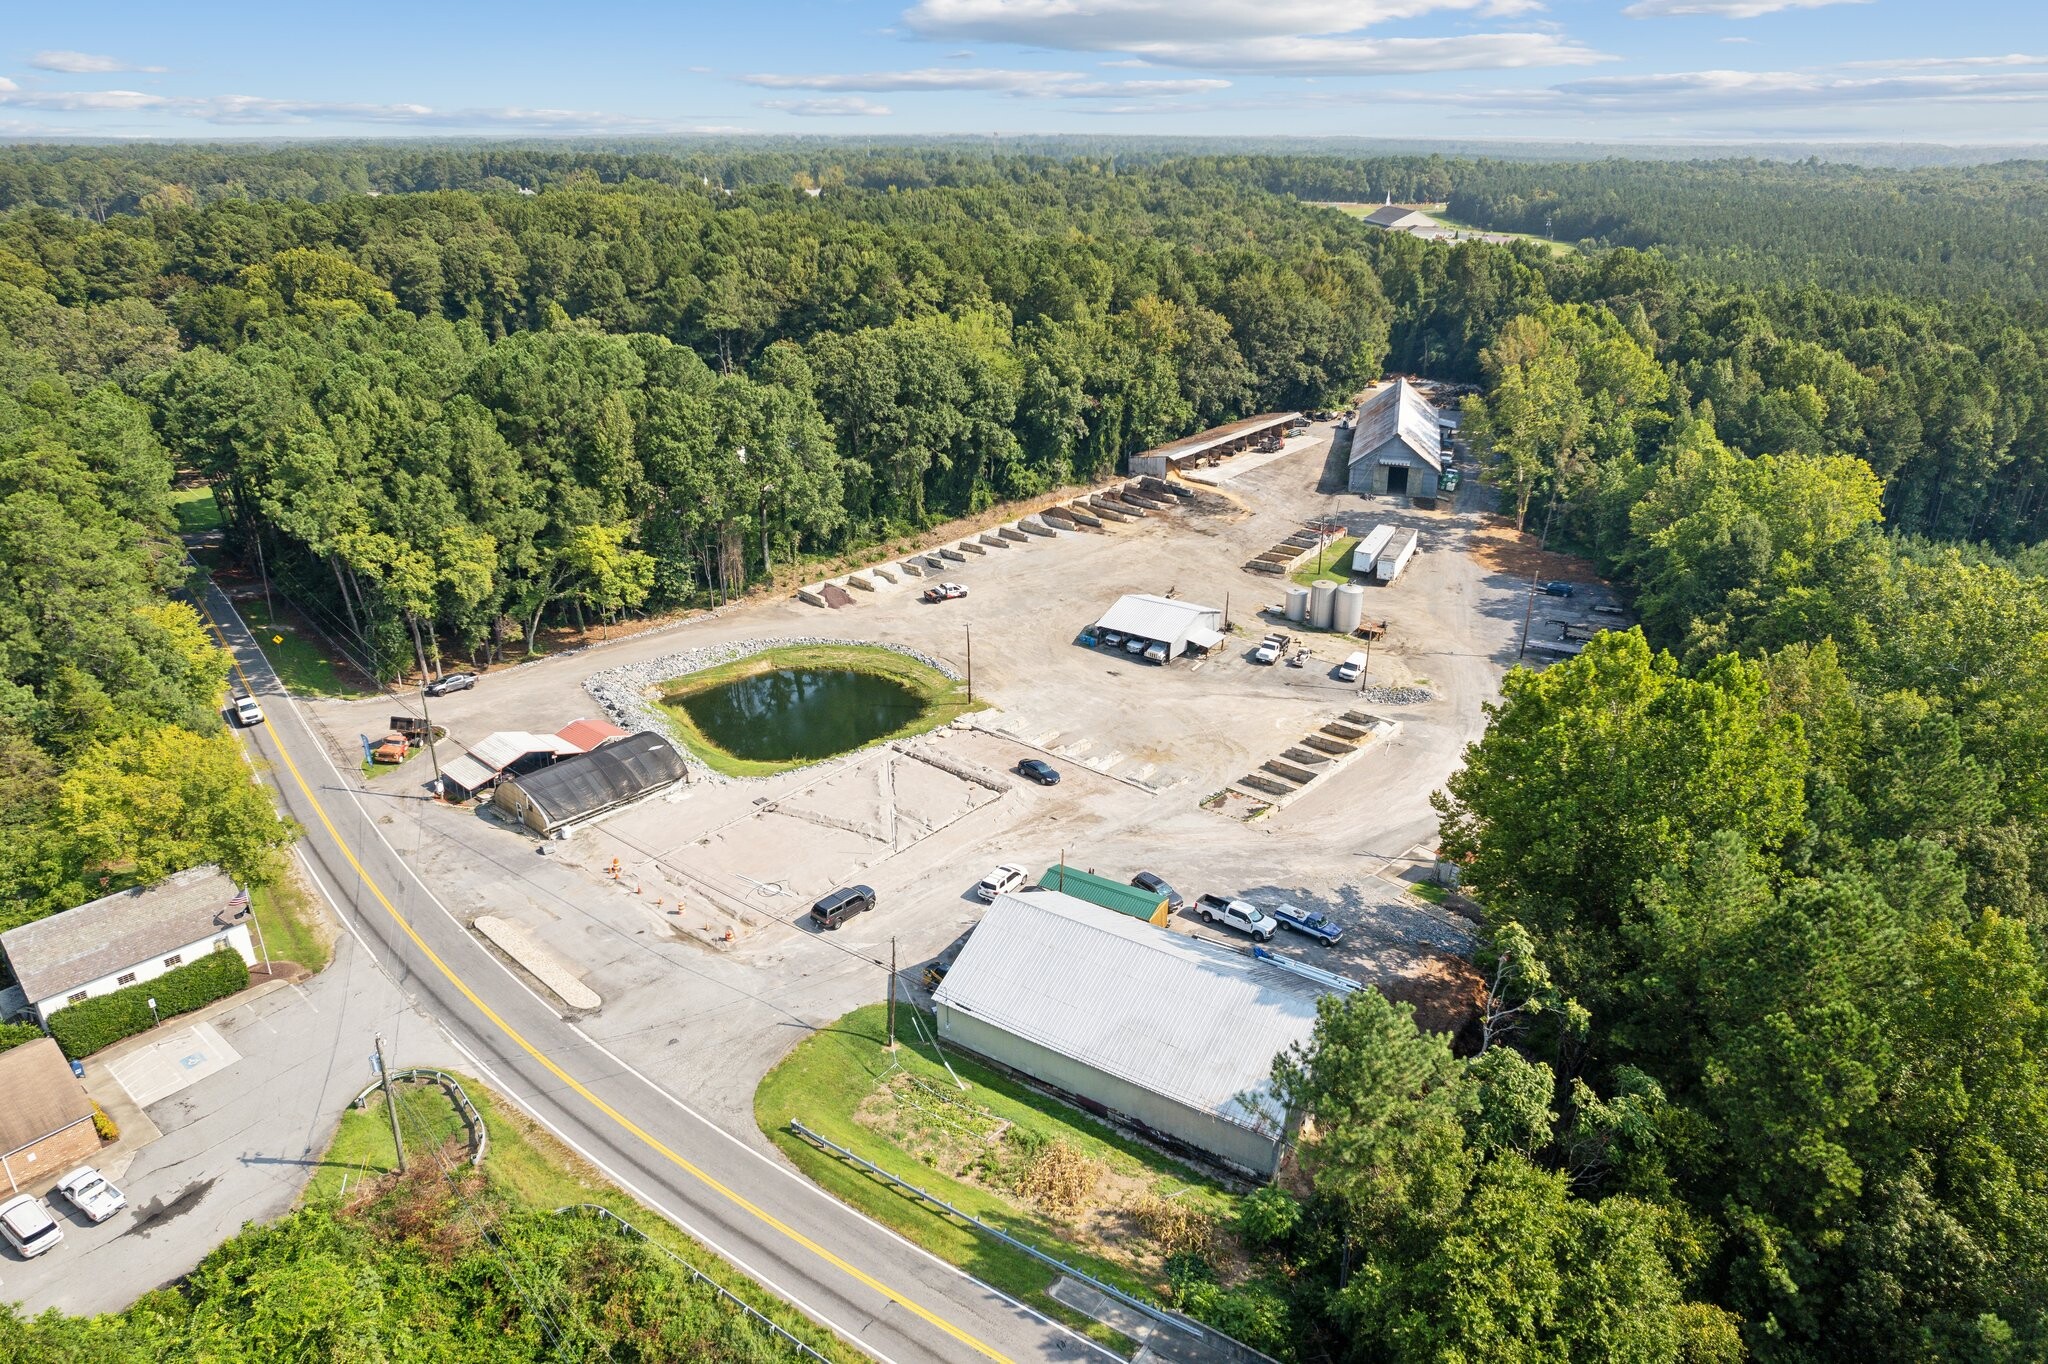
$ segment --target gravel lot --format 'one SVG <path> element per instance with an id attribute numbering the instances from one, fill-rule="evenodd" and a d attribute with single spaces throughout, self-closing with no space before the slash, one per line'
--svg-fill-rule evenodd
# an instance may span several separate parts
<path id="1" fill-rule="evenodd" d="M 1238 473 L 1196 509 L 994 550 L 947 571 L 971 590 L 966 600 L 925 605 L 912 578 L 833 611 L 780 599 L 485 676 L 479 687 L 435 703 L 434 719 L 452 731 L 443 756 L 497 728 L 553 729 L 600 710 L 586 683 L 653 677 L 678 655 L 709 660 L 774 639 L 887 642 L 967 674 L 970 629 L 974 692 L 995 708 L 909 745 L 979 772 L 1006 774 L 1024 757 L 1047 756 L 1066 776 L 1052 789 L 999 777 L 994 791 L 899 754 L 873 750 L 763 781 L 693 785 L 547 848 L 487 817 L 418 800 L 423 764 L 379 775 L 370 788 L 392 795 L 397 836 L 452 907 L 516 918 L 578 966 L 605 1004 L 581 1025 L 619 1057 L 751 1139 L 752 1084 L 807 1029 L 883 994 L 891 940 L 905 965 L 935 956 L 978 917 L 969 888 L 996 861 L 1038 869 L 1060 858 L 1116 876 L 1153 869 L 1189 896 L 1208 890 L 1324 908 L 1348 924 L 1347 940 L 1331 954 L 1283 935 L 1276 948 L 1391 985 L 1443 971 L 1441 954 L 1469 946 L 1471 926 L 1407 894 L 1394 879 L 1426 857 L 1437 824 L 1428 797 L 1454 769 L 1515 657 L 1528 582 L 1471 554 L 1487 490 L 1468 486 L 1458 507 L 1429 512 L 1316 488 L 1334 485 L 1329 426 L 1316 426 L 1285 455 Z M 1272 816 L 1245 824 L 1201 807 L 1204 799 L 1324 721 L 1358 704 L 1358 688 L 1329 676 L 1352 646 L 1336 636 L 1299 635 L 1315 656 L 1308 668 L 1257 667 L 1248 658 L 1286 584 L 1242 571 L 1245 559 L 1311 518 L 1336 519 L 1354 532 L 1386 519 L 1422 530 L 1422 553 L 1393 587 L 1368 589 L 1367 614 L 1390 622 L 1365 681 L 1373 711 L 1399 728 Z M 1227 608 L 1235 632 L 1207 661 L 1158 667 L 1076 644 L 1076 634 L 1123 592 L 1167 592 Z M 803 912 L 819 891 L 856 879 L 877 888 L 881 908 L 828 935 L 812 931 Z M 315 707 L 342 753 L 381 708 L 324 703 Z"/>

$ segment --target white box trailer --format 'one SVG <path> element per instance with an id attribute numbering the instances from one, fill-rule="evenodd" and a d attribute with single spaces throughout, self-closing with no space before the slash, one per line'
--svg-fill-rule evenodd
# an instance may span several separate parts
<path id="1" fill-rule="evenodd" d="M 1369 575 L 1375 572 L 1377 561 L 1398 529 L 1390 523 L 1374 527 L 1359 539 L 1353 552 L 1350 571 Z"/>
<path id="2" fill-rule="evenodd" d="M 1386 547 L 1375 565 L 1375 575 L 1382 584 L 1391 584 L 1405 568 L 1416 552 L 1419 541 L 1419 532 L 1412 530 L 1398 532 Z"/>

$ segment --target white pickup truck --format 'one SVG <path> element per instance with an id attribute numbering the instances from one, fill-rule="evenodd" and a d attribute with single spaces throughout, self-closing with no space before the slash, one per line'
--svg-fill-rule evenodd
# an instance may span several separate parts
<path id="1" fill-rule="evenodd" d="M 1258 907 L 1245 901 L 1205 894 L 1198 897 L 1196 908 L 1204 921 L 1213 925 L 1219 924 L 1247 934 L 1261 942 L 1270 941 L 1278 926 L 1277 921 Z"/>

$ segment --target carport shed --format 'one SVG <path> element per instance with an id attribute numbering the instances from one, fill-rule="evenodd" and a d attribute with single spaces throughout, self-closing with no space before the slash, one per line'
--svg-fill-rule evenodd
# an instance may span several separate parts
<path id="1" fill-rule="evenodd" d="M 1287 1124 L 1270 1084 L 1274 1057 L 1313 1036 L 1320 984 L 1204 939 L 1154 929 L 1052 891 L 998 896 L 934 994 L 940 1037 L 1134 1126 L 1263 1178 L 1278 1167 Z"/>
<path id="2" fill-rule="evenodd" d="M 1239 420 L 1132 455 L 1129 459 L 1130 474 L 1162 477 L 1184 466 L 1210 463 L 1248 448 L 1264 439 L 1284 436 L 1288 428 L 1301 421 L 1300 412 L 1275 412 Z"/>
<path id="3" fill-rule="evenodd" d="M 1169 659 L 1180 656 L 1190 648 L 1210 649 L 1222 640 L 1223 618 L 1221 609 L 1151 594 L 1130 594 L 1122 597 L 1096 622 L 1095 632 L 1113 631 L 1126 636 L 1167 645 Z"/>
<path id="4" fill-rule="evenodd" d="M 573 755 L 541 770 L 499 781 L 493 799 L 495 805 L 536 833 L 550 834 L 566 826 L 624 805 L 685 780 L 688 771 L 679 752 L 665 737 L 643 731 L 614 741 L 588 753 Z"/>

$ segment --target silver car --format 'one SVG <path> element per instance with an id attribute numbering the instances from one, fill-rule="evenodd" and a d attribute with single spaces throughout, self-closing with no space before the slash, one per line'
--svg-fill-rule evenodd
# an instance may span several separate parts
<path id="1" fill-rule="evenodd" d="M 61 1229 L 42 1202 L 33 1196 L 24 1194 L 0 1204 L 0 1235 L 25 1259 L 40 1255 L 51 1249 L 63 1239 Z"/>

